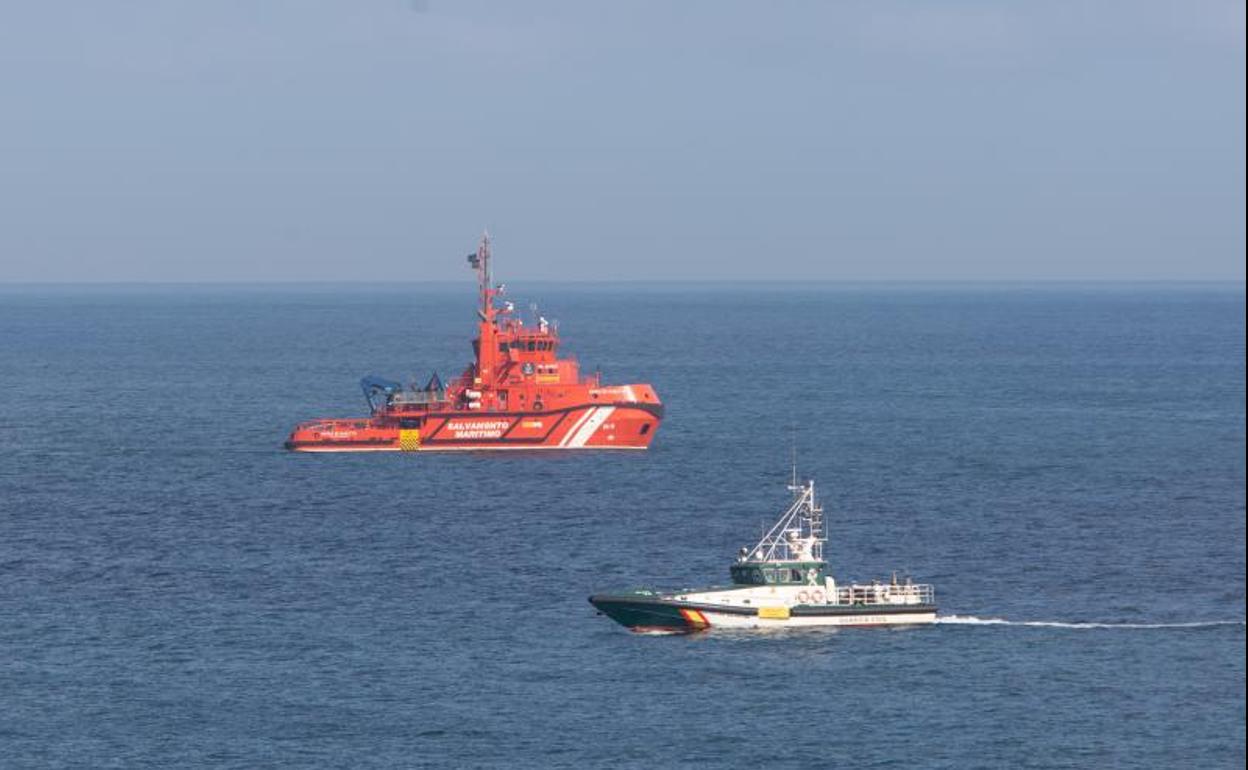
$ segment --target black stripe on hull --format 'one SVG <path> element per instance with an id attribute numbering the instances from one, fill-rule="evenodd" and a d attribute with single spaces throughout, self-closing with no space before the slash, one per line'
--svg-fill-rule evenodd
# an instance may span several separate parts
<path id="1" fill-rule="evenodd" d="M 663 405 L 642 404 L 633 402 L 611 404 L 582 404 L 561 409 L 538 412 L 509 413 L 505 412 L 459 412 L 431 414 L 423 418 L 427 420 L 440 419 L 444 421 L 426 437 L 422 437 L 422 444 L 472 445 L 483 444 L 510 444 L 536 446 L 544 446 L 557 427 L 565 421 L 568 414 L 577 410 L 608 406 L 621 410 L 633 409 L 646 412 L 659 419 L 663 418 Z M 452 419 L 468 419 L 479 420 L 485 418 L 508 419 L 516 420 L 500 438 L 466 439 L 448 439 L 438 438 L 442 430 Z M 541 438 L 523 439 L 510 439 L 505 435 L 511 432 L 521 420 L 538 418 L 559 415 L 559 420 Z"/>
<path id="2" fill-rule="evenodd" d="M 426 420 L 442 419 L 442 421 L 429 435 L 422 440 L 422 444 L 448 444 L 453 445 L 489 443 L 533 445 L 544 445 L 557 428 L 564 423 L 571 412 L 582 407 L 571 407 L 560 410 L 545 412 L 511 413 L 483 412 L 466 415 L 462 412 L 429 415 Z M 511 419 L 511 424 L 498 439 L 443 439 L 438 436 L 446 426 L 457 417 L 461 419 L 480 419 L 484 418 Z M 509 439 L 508 436 L 526 419 L 542 418 L 558 414 L 558 418 L 542 436 L 524 439 Z"/>
<path id="3" fill-rule="evenodd" d="M 629 628 L 646 628 L 664 625 L 663 620 L 671 624 L 674 629 L 696 630 L 681 613 L 681 609 L 749 617 L 757 616 L 757 608 L 688 602 L 658 597 L 651 598 L 626 595 L 593 595 L 588 600 L 604 614 Z M 824 617 L 900 615 L 917 615 L 934 613 L 937 609 L 934 604 L 887 606 L 875 605 L 795 605 L 790 608 L 790 617 Z"/>
<path id="4" fill-rule="evenodd" d="M 305 448 L 351 448 L 394 447 L 398 442 L 398 438 L 393 439 L 368 439 L 348 441 L 336 441 L 328 440 L 303 442 L 285 441 L 283 447 L 288 450 L 301 450 Z"/>
<path id="5" fill-rule="evenodd" d="M 423 416 L 424 421 L 439 419 L 443 421 L 429 434 L 422 437 L 421 446 L 474 447 L 481 445 L 490 445 L 523 448 L 556 448 L 550 444 L 550 438 L 571 412 L 602 406 L 612 406 L 619 410 L 639 410 L 661 419 L 663 412 L 662 405 L 630 403 L 618 404 L 584 404 L 551 411 L 515 413 L 485 412 L 462 412 L 440 413 Z M 512 423 L 500 438 L 454 439 L 438 437 L 442 430 L 452 419 L 471 419 L 478 420 L 483 418 L 510 419 Z M 326 440 L 302 442 L 287 441 L 282 445 L 288 450 L 394 448 L 398 451 L 397 447 L 399 440 L 397 435 L 393 438 L 375 438 L 355 440 Z M 553 416 L 559 417 L 542 436 L 527 438 L 508 438 L 509 434 L 524 420 Z M 558 447 L 566 449 L 585 450 L 601 449 L 606 447 Z M 635 445 L 624 445 L 630 449 Z"/>

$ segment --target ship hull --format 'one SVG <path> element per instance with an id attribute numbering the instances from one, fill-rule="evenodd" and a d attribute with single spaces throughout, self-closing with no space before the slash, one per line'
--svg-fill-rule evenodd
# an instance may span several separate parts
<path id="1" fill-rule="evenodd" d="M 527 451 L 542 450 L 643 450 L 648 448 L 662 419 L 662 406 L 657 404 L 617 403 L 613 404 L 587 404 L 539 412 L 481 412 L 459 411 L 425 414 L 418 417 L 394 416 L 353 420 L 324 420 L 298 426 L 285 443 L 285 447 L 291 451 L 322 453 L 369 452 Z"/>
<path id="2" fill-rule="evenodd" d="M 721 605 L 711 602 L 693 602 L 661 597 L 644 598 L 631 595 L 594 595 L 588 600 L 602 613 L 633 631 L 645 633 L 690 633 L 716 629 L 734 629 L 757 630 L 793 628 L 903 626 L 935 623 L 937 608 L 933 605 L 880 605 L 867 607 L 855 605 L 805 605 L 751 608 Z"/>

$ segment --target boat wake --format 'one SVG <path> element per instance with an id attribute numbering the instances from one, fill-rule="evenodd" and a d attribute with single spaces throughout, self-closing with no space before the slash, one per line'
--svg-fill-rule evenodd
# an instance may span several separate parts
<path id="1" fill-rule="evenodd" d="M 1183 629 L 1206 628 L 1226 626 L 1245 626 L 1245 620 L 1225 620 L 1167 623 L 1136 623 L 1072 622 L 1050 621 L 1015 621 L 999 618 L 982 618 L 974 616 L 950 615 L 937 617 L 935 622 L 939 624 L 954 625 L 997 625 L 1076 629 L 1133 629 L 1137 630 L 1166 629 Z"/>

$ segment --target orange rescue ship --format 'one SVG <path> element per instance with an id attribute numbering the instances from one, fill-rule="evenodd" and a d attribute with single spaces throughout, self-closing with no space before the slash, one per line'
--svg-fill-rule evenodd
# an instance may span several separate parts
<path id="1" fill-rule="evenodd" d="M 435 374 L 422 389 L 369 375 L 360 382 L 372 414 L 366 418 L 319 420 L 298 424 L 285 443 L 287 450 L 311 452 L 585 449 L 646 449 L 650 444 L 663 416 L 663 405 L 650 384 L 603 385 L 598 374 L 583 376 L 575 359 L 558 357 L 559 338 L 556 326 L 539 317 L 528 327 L 510 304 L 499 299 L 503 289 L 492 284 L 490 268 L 490 242 L 487 234 L 468 261 L 477 273 L 480 293 L 479 332 L 473 343 L 475 359 L 458 378 L 443 383 Z"/>

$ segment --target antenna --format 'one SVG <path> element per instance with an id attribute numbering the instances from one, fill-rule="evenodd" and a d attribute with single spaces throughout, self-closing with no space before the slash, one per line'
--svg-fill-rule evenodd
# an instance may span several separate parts
<path id="1" fill-rule="evenodd" d="M 792 472 L 790 489 L 794 491 L 798 490 L 797 465 L 796 425 L 797 424 L 791 422 L 791 468 Z"/>
<path id="2" fill-rule="evenodd" d="M 492 277 L 490 267 L 490 249 L 491 239 L 487 228 L 483 232 L 479 247 L 479 256 L 482 262 L 482 273 L 488 287 L 492 288 Z"/>
<path id="3" fill-rule="evenodd" d="M 479 285 L 481 307 L 479 311 L 483 321 L 491 320 L 493 315 L 491 308 L 494 291 L 492 285 L 492 276 L 490 262 L 490 237 L 488 231 L 484 231 L 477 250 L 466 257 L 470 266 L 477 272 Z"/>

